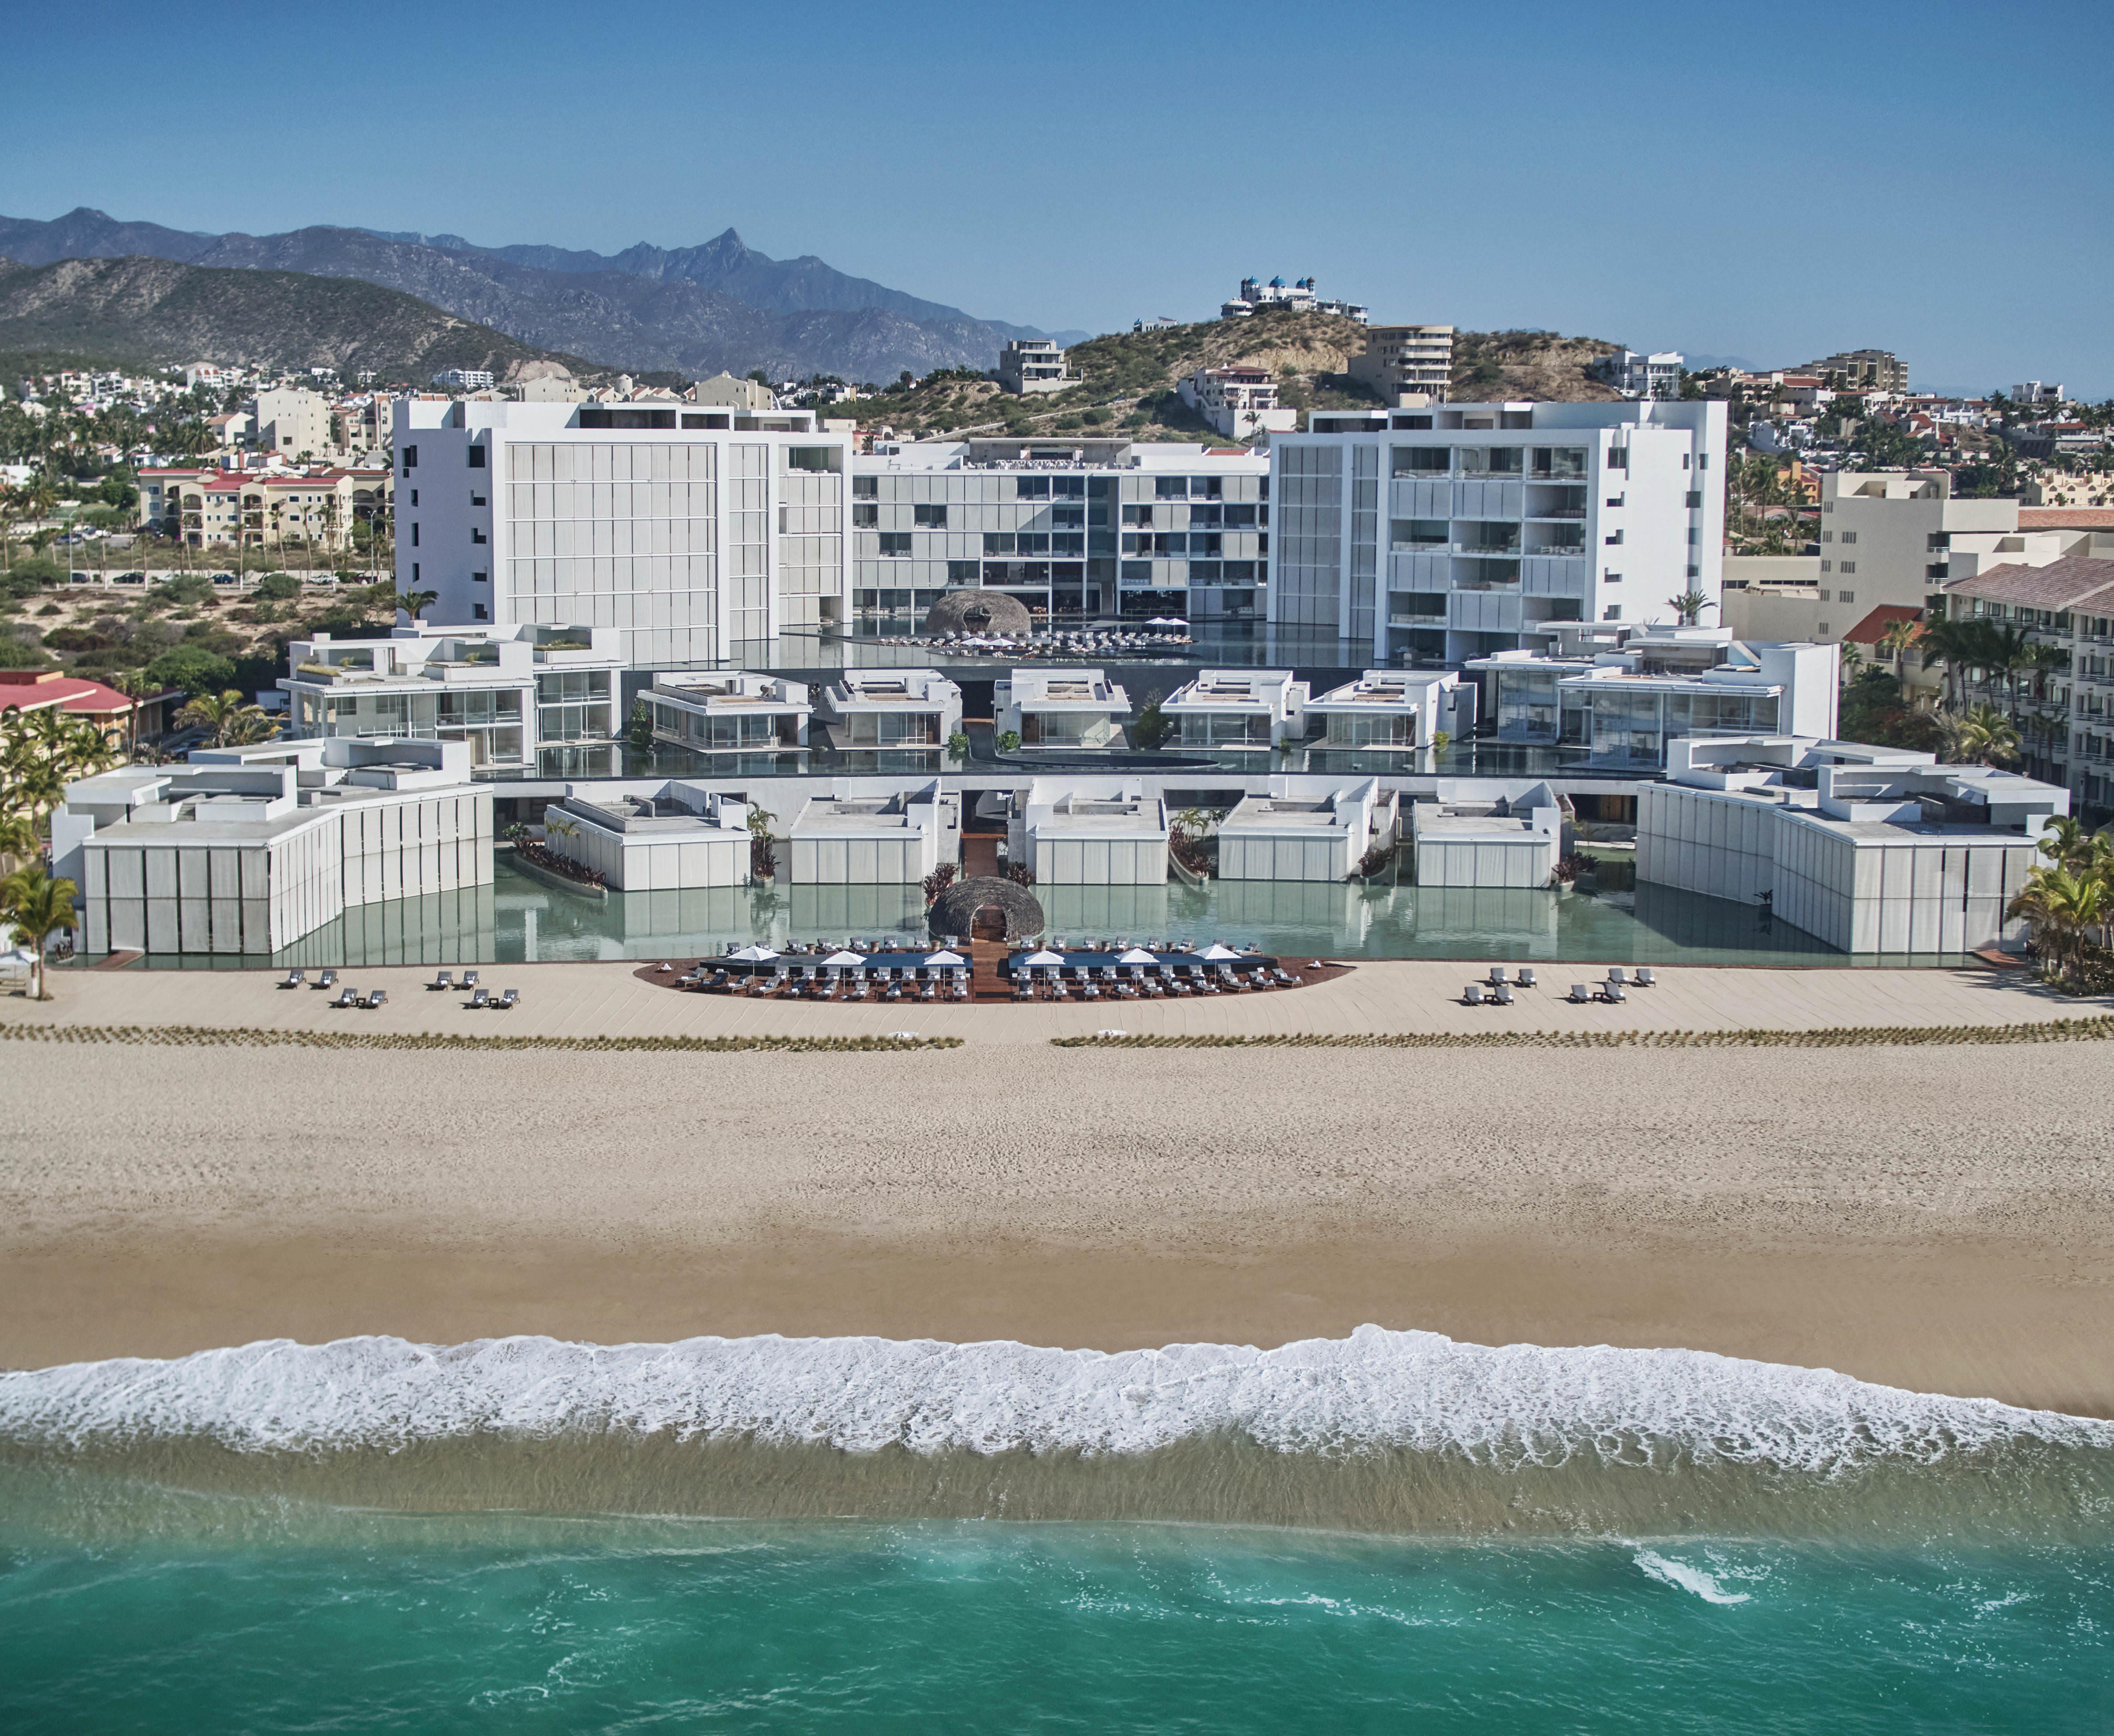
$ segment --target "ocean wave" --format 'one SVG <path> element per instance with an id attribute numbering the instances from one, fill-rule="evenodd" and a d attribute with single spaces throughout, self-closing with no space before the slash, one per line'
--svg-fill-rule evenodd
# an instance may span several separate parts
<path id="1" fill-rule="evenodd" d="M 1274 1350 L 1201 1343 L 1112 1354 L 993 1343 L 763 1336 L 604 1346 L 522 1336 L 438 1348 L 378 1336 L 312 1345 L 276 1340 L 165 1360 L 124 1359 L 0 1374 L 0 1438 L 67 1446 L 199 1437 L 246 1452 L 391 1448 L 480 1434 L 534 1440 L 580 1432 L 829 1446 L 854 1453 L 1140 1455 L 1211 1437 L 1238 1436 L 1281 1453 L 1339 1456 L 1387 1449 L 1446 1453 L 1500 1469 L 1568 1464 L 1726 1463 L 1827 1474 L 1884 1460 L 1925 1462 L 2033 1439 L 2084 1449 L 2114 1447 L 2114 1423 L 1867 1383 L 1837 1373 L 1677 1350 L 1481 1345 L 1366 1325 L 1343 1340 L 1304 1340 Z"/>

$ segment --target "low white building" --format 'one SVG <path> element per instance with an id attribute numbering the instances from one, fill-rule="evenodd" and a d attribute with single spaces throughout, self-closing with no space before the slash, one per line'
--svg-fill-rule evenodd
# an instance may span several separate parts
<path id="1" fill-rule="evenodd" d="M 2016 937 L 2024 929 L 2004 913 L 2041 860 L 2035 845 L 2048 821 L 2070 811 L 2067 790 L 1988 767 L 1939 765 L 1928 754 L 1809 738 L 1759 735 L 1675 741 L 1669 753 L 1668 783 L 1643 785 L 1638 797 L 1637 879 L 1772 910 L 1773 916 L 1847 953 L 1959 953 Z"/>
<path id="2" fill-rule="evenodd" d="M 1040 667 L 1015 668 L 995 683 L 994 706 L 996 733 L 1017 733 L 1024 748 L 1099 748 L 1110 746 L 1121 722 L 1130 712 L 1128 692 L 1098 669 Z"/>
<path id="3" fill-rule="evenodd" d="M 627 892 L 744 885 L 751 877 L 748 804 L 739 800 L 675 780 L 656 792 L 590 796 L 574 794 L 546 807 L 546 843 L 553 852 L 601 875 L 608 888 Z"/>
<path id="4" fill-rule="evenodd" d="M 1279 406 L 1276 381 L 1266 369 L 1251 367 L 1232 366 L 1197 369 L 1178 382 L 1178 395 L 1222 436 L 1243 441 L 1260 432 L 1289 432 L 1297 427 L 1297 411 Z"/>
<path id="5" fill-rule="evenodd" d="M 277 683 L 287 696 L 291 734 L 298 739 L 433 740 L 464 742 L 474 772 L 531 769 L 587 774 L 608 768 L 579 756 L 584 748 L 609 757 L 623 720 L 618 715 L 619 636 L 611 629 L 565 626 L 436 627 L 418 624 L 396 628 L 387 638 L 340 640 L 324 632 L 290 644 L 289 674 Z"/>
<path id="6" fill-rule="evenodd" d="M 1060 391 L 1079 382 L 1068 370 L 1063 348 L 1050 339 L 1023 339 L 1009 341 L 1001 349 L 998 372 L 1002 390 L 1017 395 L 1038 395 Z"/>
<path id="7" fill-rule="evenodd" d="M 855 779 L 835 779 L 832 794 L 812 796 L 804 802 L 786 831 L 787 847 L 781 858 L 790 885 L 900 884 L 921 882 L 943 861 L 959 859 L 960 796 L 943 790 L 936 782 L 912 791 L 894 791 Z"/>
<path id="8" fill-rule="evenodd" d="M 1277 744 L 1297 740 L 1305 733 L 1305 709 L 1311 689 L 1288 670 L 1210 669 L 1201 671 L 1162 702 L 1162 714 L 1176 725 L 1174 742 L 1181 747 L 1267 751 Z"/>
<path id="9" fill-rule="evenodd" d="M 1160 885 L 1167 880 L 1169 822 L 1165 797 L 1134 779 L 1037 779 L 1016 801 L 1009 829 L 1009 858 L 1032 868 L 1037 885 Z"/>
<path id="10" fill-rule="evenodd" d="M 1438 733 L 1461 738 L 1474 728 L 1477 688 L 1453 672 L 1368 669 L 1357 680 L 1306 701 L 1304 713 L 1311 744 L 1327 749 L 1411 752 L 1431 746 Z"/>
<path id="11" fill-rule="evenodd" d="M 1414 802 L 1409 811 L 1418 885 L 1426 887 L 1537 888 L 1549 886 L 1561 848 L 1563 820 L 1560 802 L 1545 782 L 1521 786 L 1489 780 L 1441 779 L 1434 800 Z"/>
<path id="12" fill-rule="evenodd" d="M 130 768 L 74 783 L 52 820 L 54 871 L 76 880 L 85 903 L 83 943 L 90 953 L 138 950 L 162 953 L 268 956 L 359 906 L 491 883 L 493 810 L 489 787 L 469 782 L 469 747 L 460 742 L 339 740 L 201 752 L 183 767 Z"/>
<path id="13" fill-rule="evenodd" d="M 1679 351 L 1640 353 L 1622 349 L 1603 358 L 1594 371 L 1629 398 L 1677 401 L 1681 396 L 1681 377 L 1685 368 L 1685 356 Z"/>
<path id="14" fill-rule="evenodd" d="M 937 670 L 847 667 L 823 693 L 821 709 L 838 748 L 940 748 L 960 727 L 963 714 L 961 688 Z"/>
<path id="15" fill-rule="evenodd" d="M 651 715 L 655 738 L 700 752 L 766 751 L 803 748 L 808 745 L 808 724 L 812 709 L 806 685 L 773 675 L 749 672 L 676 671 L 657 674 L 644 700 Z"/>
<path id="16" fill-rule="evenodd" d="M 1270 793 L 1246 795 L 1220 821 L 1218 832 L 1219 879 L 1231 880 L 1328 881 L 1345 879 L 1371 849 L 1389 846 L 1396 840 L 1399 821 L 1399 796 L 1371 779 L 1330 789 L 1322 779 L 1286 777 L 1270 779 Z"/>

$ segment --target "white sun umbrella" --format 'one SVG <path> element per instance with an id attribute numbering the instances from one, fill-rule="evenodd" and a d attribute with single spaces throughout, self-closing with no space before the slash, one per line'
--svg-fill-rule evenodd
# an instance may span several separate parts
<path id="1" fill-rule="evenodd" d="M 922 961 L 926 966 L 961 966 L 968 962 L 952 951 L 943 950 L 929 956 Z"/>
<path id="2" fill-rule="evenodd" d="M 1020 962 L 1023 966 L 1038 967 L 1061 966 L 1064 961 L 1059 953 L 1046 949 L 1042 949 L 1033 953 Z"/>
<path id="3" fill-rule="evenodd" d="M 1155 954 L 1143 948 L 1134 948 L 1120 955 L 1117 962 L 1125 966 L 1156 964 L 1159 961 Z"/>
<path id="4" fill-rule="evenodd" d="M 839 950 L 823 960 L 824 966 L 832 967 L 842 967 L 862 965 L 866 962 L 865 957 L 849 950 Z"/>
<path id="5" fill-rule="evenodd" d="M 1217 943 L 1214 943 L 1197 956 L 1206 961 L 1222 961 L 1236 959 L 1242 955 Z"/>
<path id="6" fill-rule="evenodd" d="M 735 962 L 767 962 L 780 956 L 776 950 L 757 945 L 751 945 L 731 954 L 730 958 Z"/>

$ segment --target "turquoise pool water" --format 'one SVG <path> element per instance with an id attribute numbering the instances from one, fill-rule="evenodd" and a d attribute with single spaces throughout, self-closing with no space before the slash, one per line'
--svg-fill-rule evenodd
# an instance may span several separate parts
<path id="1" fill-rule="evenodd" d="M 1952 956 L 1846 956 L 1755 909 L 1656 885 L 1622 891 L 1495 890 L 1329 884 L 1210 882 L 1204 887 L 1036 888 L 1054 934 L 1066 938 L 1217 939 L 1284 956 L 1597 963 L 1773 965 L 1956 964 Z M 916 887 L 739 888 L 587 897 L 528 878 L 501 853 L 491 887 L 364 907 L 306 937 L 270 961 L 279 966 L 533 962 L 712 955 L 754 942 L 923 937 L 924 901 Z M 153 966 L 253 966 L 258 962 L 167 955 L 148 961 Z"/>

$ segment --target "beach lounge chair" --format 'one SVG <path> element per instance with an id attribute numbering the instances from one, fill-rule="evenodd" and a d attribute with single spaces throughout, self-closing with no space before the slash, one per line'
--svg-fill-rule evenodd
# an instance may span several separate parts
<path id="1" fill-rule="evenodd" d="M 1633 975 L 1634 985 L 1640 987 L 1650 987 L 1655 985 L 1655 974 L 1652 966 L 1642 966 L 1636 968 Z"/>
<path id="2" fill-rule="evenodd" d="M 358 989 L 348 984 L 336 999 L 329 1003 L 334 1008 L 342 1008 L 353 1007 L 359 1003 L 360 998 Z"/>
<path id="3" fill-rule="evenodd" d="M 282 989 L 294 989 L 301 986 L 304 979 L 304 971 L 297 969 L 291 971 L 287 976 L 279 985 Z"/>
<path id="4" fill-rule="evenodd" d="M 1492 998 L 1495 1004 L 1501 1006 L 1511 1006 L 1514 1004 L 1514 994 L 1512 988 L 1509 984 L 1501 983 L 1494 985 Z"/>
<path id="5" fill-rule="evenodd" d="M 452 972 L 442 970 L 432 981 L 427 985 L 429 991 L 435 990 L 451 990 L 454 987 Z"/>
<path id="6" fill-rule="evenodd" d="M 1463 998 L 1465 1004 L 1471 1006 L 1480 1006 L 1485 1004 L 1485 999 L 1484 984 L 1478 983 L 1470 983 L 1465 986 Z"/>
<path id="7" fill-rule="evenodd" d="M 1624 968 L 1619 966 L 1611 966 L 1608 969 L 1607 981 L 1609 985 L 1624 985 L 1627 980 Z"/>
<path id="8" fill-rule="evenodd" d="M 510 1010 L 518 1003 L 519 997 L 518 990 L 510 988 L 504 991 L 499 1000 L 495 1004 L 499 1010 Z"/>
<path id="9" fill-rule="evenodd" d="M 1501 965 L 1493 965 L 1489 969 L 1488 978 L 1489 984 L 1493 986 L 1503 984 L 1507 981 L 1507 974 L 1506 968 Z"/>
<path id="10" fill-rule="evenodd" d="M 475 970 L 468 970 L 464 972 L 460 986 L 465 989 L 474 989 L 478 985 L 479 980 L 479 972 Z"/>
<path id="11" fill-rule="evenodd" d="M 490 1006 L 491 999 L 489 990 L 480 987 L 474 989 L 469 1005 L 471 1009 L 480 1010 Z"/>
<path id="12" fill-rule="evenodd" d="M 360 1003 L 365 1009 L 378 1008 L 385 1003 L 387 998 L 387 990 L 378 989 L 368 994 Z"/>
<path id="13" fill-rule="evenodd" d="M 1611 976 L 1605 986 L 1604 998 L 1610 1003 L 1624 1003 L 1627 999 L 1627 992 L 1624 984 Z"/>
<path id="14" fill-rule="evenodd" d="M 1590 984 L 1573 984 L 1569 998 L 1574 1003 L 1581 1004 L 1591 1003 L 1595 996 Z"/>
<path id="15" fill-rule="evenodd" d="M 313 987 L 327 991 L 336 985 L 337 972 L 333 970 L 324 970 Z"/>
<path id="16" fill-rule="evenodd" d="M 1519 987 L 1531 989 L 1536 985 L 1536 974 L 1533 967 L 1520 967 L 1515 975 Z"/>

